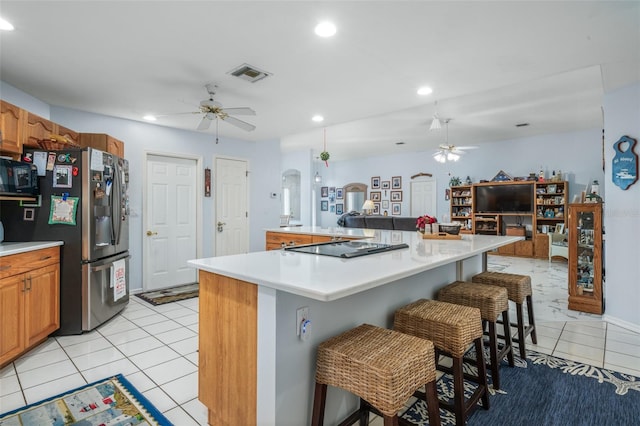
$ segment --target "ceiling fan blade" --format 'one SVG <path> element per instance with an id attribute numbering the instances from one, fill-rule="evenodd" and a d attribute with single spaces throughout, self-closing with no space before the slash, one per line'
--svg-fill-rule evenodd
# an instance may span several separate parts
<path id="1" fill-rule="evenodd" d="M 210 117 L 209 119 L 209 114 L 205 114 L 197 127 L 197 130 L 204 130 L 208 129 L 211 123 L 212 119 Z"/>
<path id="2" fill-rule="evenodd" d="M 253 131 L 255 128 L 255 126 L 251 124 L 230 116 L 225 116 L 227 117 L 220 117 L 222 120 L 240 128 L 247 131 Z"/>
<path id="3" fill-rule="evenodd" d="M 171 116 L 184 115 L 201 114 L 201 111 L 190 111 L 192 112 L 187 112 L 173 113 L 157 115 L 154 117 L 158 118 L 169 117 Z"/>
<path id="4" fill-rule="evenodd" d="M 455 146 L 454 149 L 465 150 L 469 150 L 476 149 L 480 148 L 477 146 Z"/>
<path id="5" fill-rule="evenodd" d="M 250 115 L 255 116 L 256 112 L 252 109 L 248 107 L 238 107 L 236 108 L 223 108 L 224 112 L 230 115 Z"/>

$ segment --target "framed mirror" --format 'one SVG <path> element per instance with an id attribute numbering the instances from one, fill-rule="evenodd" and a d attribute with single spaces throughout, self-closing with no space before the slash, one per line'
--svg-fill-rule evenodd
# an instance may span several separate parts
<path id="1" fill-rule="evenodd" d="M 368 186 L 363 183 L 349 183 L 343 187 L 344 207 L 344 212 L 357 211 L 361 211 L 367 196 L 367 190 Z"/>
<path id="2" fill-rule="evenodd" d="M 301 220 L 301 175 L 299 170 L 293 169 L 289 169 L 282 173 L 282 198 L 281 196 L 282 206 L 281 215 L 289 215 L 289 220 Z"/>

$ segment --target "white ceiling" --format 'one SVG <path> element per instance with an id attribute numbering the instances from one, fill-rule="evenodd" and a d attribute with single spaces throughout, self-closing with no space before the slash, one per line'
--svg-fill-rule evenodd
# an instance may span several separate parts
<path id="1" fill-rule="evenodd" d="M 602 125 L 601 103 L 603 93 L 640 79 L 640 1 L 351 1 L 329 2 L 301 1 L 103 1 L 1 1 L 0 15 L 14 24 L 16 31 L 0 33 L 0 79 L 50 104 L 142 121 L 142 115 L 196 111 L 199 101 L 208 98 L 203 85 L 216 82 L 219 88 L 215 99 L 227 107 L 251 106 L 258 116 L 241 118 L 258 127 L 250 133 L 220 122 L 219 136 L 259 141 L 281 138 L 283 151 L 310 148 L 318 152 L 323 149 L 322 128 L 327 127 L 327 148 L 334 160 L 409 151 L 433 151 L 445 138 L 444 132 L 428 132 L 436 99 L 440 116 L 453 118 L 449 126 L 449 142 L 458 145 L 474 145 L 526 136 L 598 128 Z M 252 84 L 229 75 L 229 71 L 245 62 L 273 74 L 266 79 Z M 160 118 L 156 124 L 194 130 L 201 118 L 197 115 L 179 115 Z M 313 34 L 313 27 L 321 20 L 332 19 L 339 29 L 335 37 L 325 40 Z M 435 89 L 431 96 L 417 96 L 416 89 L 425 84 Z M 327 119 L 321 124 L 313 123 L 310 117 L 320 113 Z M 531 123 L 529 127 L 515 128 L 521 122 Z"/>

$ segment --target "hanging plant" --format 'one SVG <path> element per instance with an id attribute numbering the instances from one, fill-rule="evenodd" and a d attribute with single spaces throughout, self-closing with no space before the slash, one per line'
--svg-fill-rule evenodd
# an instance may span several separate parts
<path id="1" fill-rule="evenodd" d="M 330 157 L 330 156 L 329 152 L 325 151 L 323 151 L 320 155 L 320 159 L 325 162 L 325 163 L 328 168 L 328 161 Z"/>
<path id="2" fill-rule="evenodd" d="M 326 128 L 322 130 L 324 130 L 323 145 L 324 150 L 322 151 L 320 155 L 320 159 L 325 162 L 326 167 L 328 167 L 328 161 L 330 157 L 330 155 L 326 148 Z"/>

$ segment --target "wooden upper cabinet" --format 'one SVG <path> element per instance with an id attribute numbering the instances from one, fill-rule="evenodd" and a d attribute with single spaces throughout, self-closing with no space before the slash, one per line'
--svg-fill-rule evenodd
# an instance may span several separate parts
<path id="1" fill-rule="evenodd" d="M 51 139 L 51 135 L 57 134 L 57 125 L 51 121 L 30 112 L 27 112 L 26 118 L 27 117 L 24 129 L 25 129 L 25 135 L 23 145 L 27 147 L 40 148 L 39 141 L 44 140 Z"/>
<path id="2" fill-rule="evenodd" d="M 57 128 L 58 126 L 57 134 L 64 137 L 71 143 L 75 145 L 80 145 L 79 138 L 79 133 L 65 127 L 58 125 Z"/>
<path id="3" fill-rule="evenodd" d="M 9 153 L 22 154 L 22 149 L 23 115 L 25 112 L 20 108 L 7 102 L 0 100 L 0 130 L 1 134 L 0 151 Z"/>
<path id="4" fill-rule="evenodd" d="M 86 133 L 80 133 L 79 141 L 82 147 L 92 147 L 118 156 L 119 157 L 124 158 L 124 142 L 121 141 L 106 134 Z"/>

